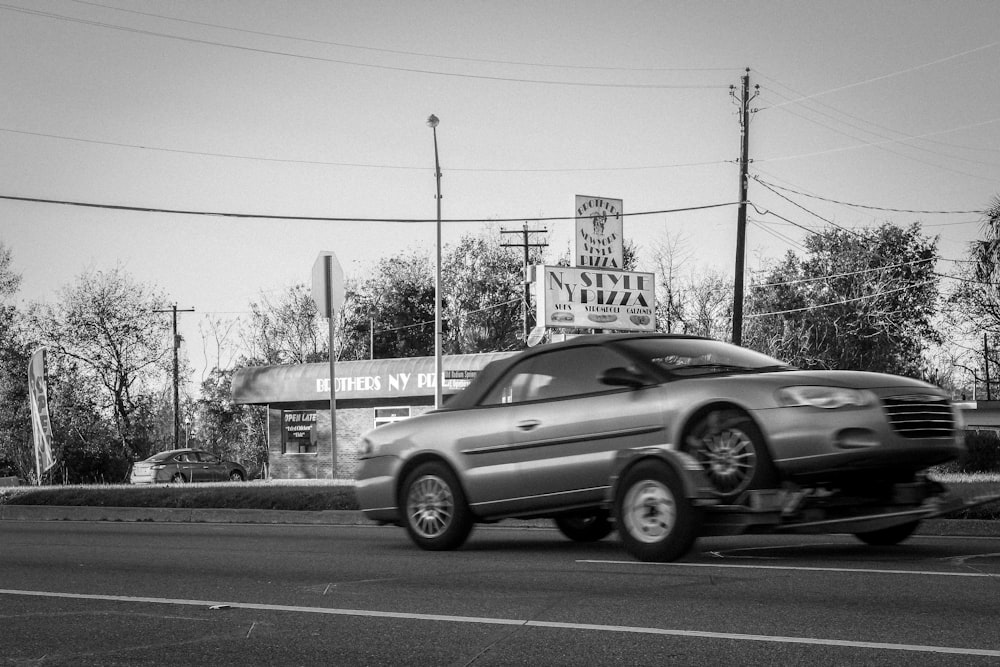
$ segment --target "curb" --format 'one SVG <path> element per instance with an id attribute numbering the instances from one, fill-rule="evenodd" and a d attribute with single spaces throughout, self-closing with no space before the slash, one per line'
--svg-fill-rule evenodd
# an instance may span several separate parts
<path id="1" fill-rule="evenodd" d="M 218 523 L 328 525 L 378 525 L 358 511 L 338 511 L 334 510 L 314 511 L 233 509 L 141 508 L 78 506 L 0 505 L 0 521 L 94 521 L 117 522 Z M 916 535 L 1000 537 L 1000 521 L 947 519 L 929 519 L 921 522 Z M 550 522 L 512 520 L 505 523 L 530 527 L 551 526 Z"/>
<path id="2" fill-rule="evenodd" d="M 138 508 L 71 506 L 0 505 L 0 521 L 98 521 L 123 522 L 231 523 L 274 524 L 347 525 L 374 524 L 357 511 L 315 511 L 224 509 L 156 508 Z"/>

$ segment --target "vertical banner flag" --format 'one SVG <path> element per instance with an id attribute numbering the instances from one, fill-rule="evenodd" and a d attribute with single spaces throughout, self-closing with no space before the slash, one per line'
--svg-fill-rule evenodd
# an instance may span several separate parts
<path id="1" fill-rule="evenodd" d="M 45 349 L 39 349 L 31 357 L 28 368 L 29 401 L 31 409 L 36 465 L 39 481 L 42 474 L 50 469 L 55 463 L 51 450 L 52 436 L 51 425 L 47 401 L 47 394 L 45 374 Z"/>

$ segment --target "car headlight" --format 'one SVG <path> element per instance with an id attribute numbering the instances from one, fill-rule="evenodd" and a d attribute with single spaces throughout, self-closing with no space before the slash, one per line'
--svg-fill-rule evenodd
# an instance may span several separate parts
<path id="1" fill-rule="evenodd" d="M 362 457 L 369 457 L 374 453 L 375 449 L 374 443 L 368 438 L 363 438 L 362 443 L 360 455 Z"/>
<path id="2" fill-rule="evenodd" d="M 795 386 L 778 389 L 777 397 L 780 404 L 787 407 L 796 406 L 808 406 L 826 409 L 834 409 L 844 407 L 860 407 L 872 404 L 876 399 L 870 392 L 840 387 L 818 386 Z"/>

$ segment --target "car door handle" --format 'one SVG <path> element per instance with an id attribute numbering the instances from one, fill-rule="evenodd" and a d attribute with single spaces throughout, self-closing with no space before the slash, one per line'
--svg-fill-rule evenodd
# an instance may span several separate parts
<path id="1" fill-rule="evenodd" d="M 517 424 L 518 429 L 525 431 L 530 431 L 538 427 L 542 423 L 537 420 L 524 420 Z"/>

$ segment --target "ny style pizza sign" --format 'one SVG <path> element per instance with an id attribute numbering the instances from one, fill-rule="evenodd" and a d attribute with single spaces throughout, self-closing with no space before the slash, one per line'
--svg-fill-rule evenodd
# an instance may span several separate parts
<path id="1" fill-rule="evenodd" d="M 655 275 L 651 273 L 600 270 L 580 267 L 540 266 L 535 268 L 535 285 L 538 310 L 538 323 L 548 327 L 566 327 L 629 331 L 654 331 Z"/>

